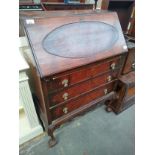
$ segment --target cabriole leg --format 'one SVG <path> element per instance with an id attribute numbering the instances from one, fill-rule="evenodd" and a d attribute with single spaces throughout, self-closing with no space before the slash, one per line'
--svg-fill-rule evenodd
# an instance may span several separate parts
<path id="1" fill-rule="evenodd" d="M 50 127 L 48 130 L 48 133 L 51 138 L 50 138 L 48 143 L 50 148 L 56 145 L 57 143 L 56 138 L 54 136 L 53 131 L 54 133 L 54 128 L 51 129 Z"/>
<path id="2" fill-rule="evenodd" d="M 108 112 L 112 112 L 112 110 L 111 105 L 113 101 L 112 100 L 108 100 L 107 102 L 106 100 L 106 106 L 105 110 Z"/>

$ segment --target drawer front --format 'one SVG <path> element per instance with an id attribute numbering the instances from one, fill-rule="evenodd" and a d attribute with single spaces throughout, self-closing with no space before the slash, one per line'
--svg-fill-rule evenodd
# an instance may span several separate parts
<path id="1" fill-rule="evenodd" d="M 126 62 L 123 70 L 123 74 L 126 74 L 130 72 L 135 70 L 135 49 L 131 49 L 129 52 L 129 54 L 128 54 Z"/>
<path id="2" fill-rule="evenodd" d="M 103 74 L 99 76 L 86 81 L 80 83 L 73 86 L 67 88 L 61 91 L 54 93 L 50 94 L 49 97 L 50 102 L 51 106 L 53 106 L 60 103 L 61 102 L 67 101 L 68 100 L 74 97 L 81 95 L 83 93 L 85 93 L 95 88 L 96 87 L 97 87 L 110 82 L 116 79 L 118 72 L 117 70 L 113 72 L 110 72 Z"/>
<path id="3" fill-rule="evenodd" d="M 52 108 L 51 110 L 51 114 L 53 119 L 56 119 L 66 114 L 75 110 L 80 107 L 89 103 L 94 100 L 104 96 L 105 95 L 109 93 L 113 90 L 115 82 L 108 84 L 100 87 L 90 92 L 80 96 L 75 99 L 68 101 L 62 105 L 58 107 Z"/>
<path id="4" fill-rule="evenodd" d="M 65 88 L 67 87 L 75 84 L 89 79 L 96 76 L 104 73 L 105 72 L 114 70 L 119 68 L 121 64 L 121 55 L 110 60 L 97 63 L 80 68 L 82 69 L 77 69 L 74 71 L 66 75 L 59 75 L 52 77 L 47 80 L 51 81 L 47 83 L 47 89 L 50 91 L 54 91 L 61 88 Z"/>

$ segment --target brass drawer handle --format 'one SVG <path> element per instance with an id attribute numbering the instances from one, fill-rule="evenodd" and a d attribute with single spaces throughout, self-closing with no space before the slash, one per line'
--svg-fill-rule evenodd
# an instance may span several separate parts
<path id="1" fill-rule="evenodd" d="M 116 67 L 116 64 L 114 63 L 111 64 L 111 68 L 113 71 Z"/>
<path id="2" fill-rule="evenodd" d="M 132 63 L 132 69 L 135 69 L 135 63 Z"/>
<path id="3" fill-rule="evenodd" d="M 66 115 L 68 112 L 68 108 L 66 106 L 64 109 L 63 107 L 63 111 Z"/>
<path id="4" fill-rule="evenodd" d="M 67 100 L 68 98 L 69 93 L 68 95 L 68 93 L 64 93 L 62 97 L 63 97 L 64 100 Z"/>
<path id="5" fill-rule="evenodd" d="M 107 79 L 109 83 L 112 79 L 112 76 L 109 75 L 107 78 Z"/>
<path id="6" fill-rule="evenodd" d="M 68 79 L 64 79 L 62 82 L 62 86 L 63 84 L 65 88 L 66 87 L 68 86 Z"/>
<path id="7" fill-rule="evenodd" d="M 105 95 L 109 92 L 108 91 L 107 89 L 104 89 L 104 93 Z"/>

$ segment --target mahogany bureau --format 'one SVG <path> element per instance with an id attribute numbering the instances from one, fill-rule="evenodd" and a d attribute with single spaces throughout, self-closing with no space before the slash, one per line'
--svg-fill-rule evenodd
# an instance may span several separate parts
<path id="1" fill-rule="evenodd" d="M 123 68 L 126 58 L 128 52 L 127 47 L 117 15 L 115 12 L 92 12 L 75 14 L 73 13 L 66 13 L 66 15 L 54 15 L 38 17 L 31 17 L 24 19 L 24 25 L 28 40 L 31 46 L 33 59 L 28 60 L 33 71 L 34 81 L 36 88 L 35 92 L 38 99 L 38 104 L 40 111 L 40 115 L 46 130 L 51 138 L 49 141 L 49 147 L 56 145 L 56 140 L 53 134 L 54 130 L 64 123 L 96 106 L 99 102 L 103 104 L 105 100 L 113 100 L 115 97 L 115 91 L 118 80 Z"/>

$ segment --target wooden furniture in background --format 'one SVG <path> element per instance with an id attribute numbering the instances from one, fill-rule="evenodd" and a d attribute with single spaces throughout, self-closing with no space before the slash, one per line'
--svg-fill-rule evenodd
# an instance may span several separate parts
<path id="1" fill-rule="evenodd" d="M 132 12 L 130 17 L 127 29 L 126 34 L 132 37 L 135 37 L 135 6 L 133 6 Z"/>
<path id="2" fill-rule="evenodd" d="M 134 40 L 127 39 L 126 42 L 127 42 L 128 50 L 129 51 L 128 54 L 125 64 L 123 71 L 122 75 L 123 74 L 129 74 L 127 73 L 131 72 L 135 70 L 135 45 Z"/>
<path id="3" fill-rule="evenodd" d="M 41 0 L 41 2 L 46 2 L 59 3 L 64 3 L 64 0 Z M 85 3 L 85 0 L 76 0 L 79 1 L 81 3 Z"/>
<path id="4" fill-rule="evenodd" d="M 117 92 L 116 99 L 112 101 L 111 100 L 106 103 L 107 105 L 106 110 L 109 112 L 113 111 L 117 114 L 118 114 L 126 109 L 135 103 L 135 72 L 133 72 L 135 71 L 131 72 L 120 77 L 118 80 L 116 92 Z"/>
<path id="5" fill-rule="evenodd" d="M 44 5 L 43 7 L 42 3 L 35 3 L 32 1 L 20 1 L 19 4 L 19 11 L 43 11 L 44 9 Z"/>
<path id="6" fill-rule="evenodd" d="M 101 9 L 106 10 L 116 11 L 118 15 L 120 22 L 121 25 L 124 32 L 125 33 L 129 33 L 134 32 L 134 24 L 135 6 L 134 8 L 135 4 L 135 1 L 133 0 L 102 0 L 102 4 Z"/>
<path id="7" fill-rule="evenodd" d="M 41 11 L 58 10 L 80 10 L 93 9 L 93 4 L 85 3 L 85 0 L 79 0 L 79 3 L 69 2 L 70 3 L 65 3 L 64 0 L 43 0 L 39 2 L 39 3 L 32 0 L 28 0 L 30 1 L 19 1 L 19 10 L 22 11 Z"/>
<path id="8" fill-rule="evenodd" d="M 102 10 L 108 10 L 109 2 L 109 0 L 102 0 L 101 7 Z"/>
<path id="9" fill-rule="evenodd" d="M 119 79 L 117 85 L 116 89 L 117 95 L 117 99 L 113 101 L 112 100 L 108 101 L 107 100 L 106 106 L 107 104 L 106 110 L 109 112 L 113 111 L 117 114 L 118 114 L 126 109 L 135 103 L 135 43 L 134 38 L 128 37 L 130 36 L 125 35 L 126 40 L 128 49 L 128 54 L 123 68 L 121 76 L 117 79 Z"/>
<path id="10" fill-rule="evenodd" d="M 135 61 L 135 46 L 134 42 L 135 32 L 135 4 L 134 0 L 103 0 L 102 3 L 101 9 L 106 10 L 116 11 L 118 15 L 122 29 L 123 29 L 127 44 L 128 48 L 128 53 L 124 67 L 122 72 L 122 76 L 120 76 L 120 79 L 117 86 L 119 89 L 118 88 L 116 92 L 120 95 L 117 95 L 117 98 L 119 98 L 115 101 L 108 101 L 106 110 L 108 111 L 112 111 L 112 110 L 117 113 L 119 113 L 128 107 L 129 107 L 129 103 L 134 103 L 135 94 L 134 89 L 135 81 L 132 79 L 134 79 Z M 126 97 L 126 94 L 130 93 L 128 92 L 132 92 L 130 98 Z M 132 88 L 130 88 L 130 85 L 132 85 Z M 126 79 L 127 80 L 122 80 L 122 79 Z"/>
<path id="11" fill-rule="evenodd" d="M 66 3 L 68 4 L 64 3 L 60 3 L 46 2 L 42 2 L 43 7 L 44 5 L 45 11 L 56 10 L 84 10 L 91 9 L 92 11 L 93 7 L 93 4 L 85 3 L 74 3 L 76 4 L 72 3 Z"/>
<path id="12" fill-rule="evenodd" d="M 32 54 L 28 53 L 28 55 L 32 55 L 28 60 L 33 72 L 34 82 L 36 85 L 36 90 L 35 92 L 38 99 L 38 105 L 40 108 L 40 115 L 43 121 L 46 130 L 51 138 L 49 142 L 50 147 L 54 146 L 56 142 L 53 132 L 57 128 L 62 124 L 87 111 L 94 107 L 99 103 L 103 103 L 107 100 L 113 100 L 116 98 L 117 80 L 122 71 L 127 54 L 127 47 L 125 41 L 117 15 L 115 12 L 105 12 L 103 11 L 99 12 L 93 11 L 86 13 L 86 11 L 76 11 L 76 13 L 67 12 L 66 14 L 52 14 L 52 11 L 48 14 L 41 14 L 35 18 L 34 14 L 30 17 L 24 17 L 24 23 L 29 42 L 32 49 Z"/>

